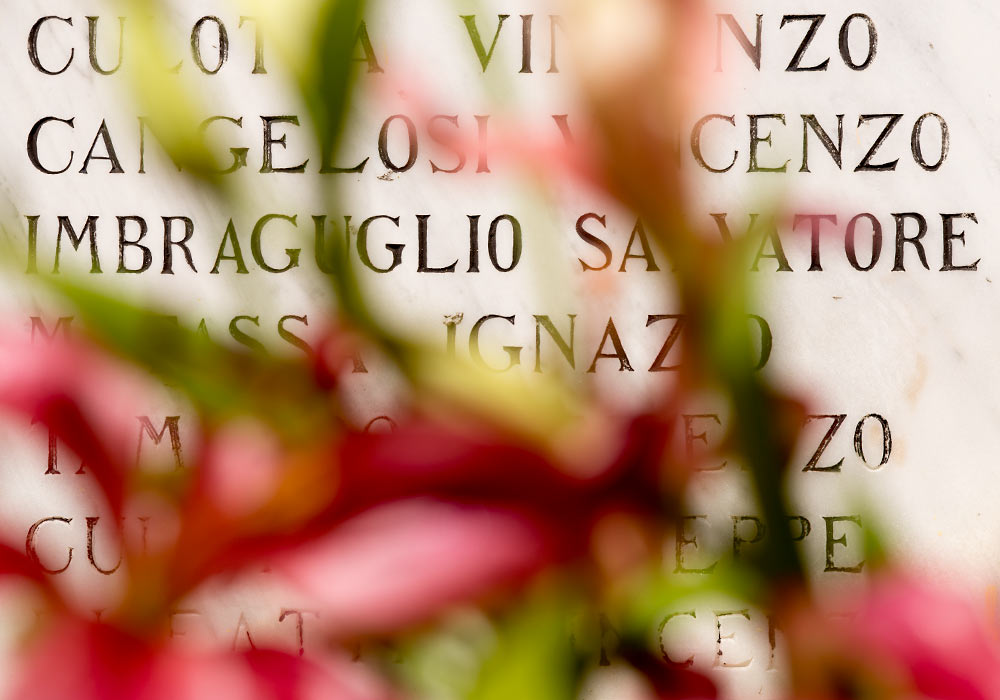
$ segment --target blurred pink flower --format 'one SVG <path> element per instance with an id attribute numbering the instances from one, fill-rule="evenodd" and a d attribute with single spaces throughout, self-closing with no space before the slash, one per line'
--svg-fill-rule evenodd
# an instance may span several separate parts
<path id="1" fill-rule="evenodd" d="M 203 427 L 201 444 L 187 468 L 164 479 L 144 479 L 134 463 L 135 397 L 141 395 L 128 370 L 80 339 L 61 338 L 39 346 L 0 345 L 0 404 L 43 422 L 60 439 L 87 459 L 88 469 L 117 513 L 135 499 L 154 498 L 171 526 L 167 538 L 153 536 L 157 546 L 143 551 L 125 539 L 125 596 L 117 609 L 106 611 L 99 624 L 60 597 L 30 560 L 14 550 L 0 550 L 0 563 L 8 573 L 40 582 L 50 601 L 49 619 L 23 665 L 19 688 L 33 697 L 52 697 L 85 681 L 97 697 L 193 697 L 184 688 L 210 688 L 217 683 L 241 689 L 240 697 L 308 697 L 313 678 L 327 687 L 344 681 L 281 655 L 222 653 L 193 655 L 162 638 L 165 624 L 178 601 L 210 578 L 268 564 L 307 594 L 335 639 L 392 632 L 425 621 L 449 606 L 516 589 L 547 568 L 590 560 L 595 526 L 610 512 L 655 524 L 663 515 L 667 492 L 683 482 L 683 475 L 665 457 L 671 422 L 654 414 L 630 418 L 605 464 L 581 472 L 515 436 L 471 419 L 400 417 L 392 433 L 366 433 L 335 424 L 306 444 L 288 445 L 263 424 L 245 423 Z M 40 660 L 65 657 L 61 678 L 37 678 Z M 320 381 L 316 391 L 325 393 L 334 382 Z M 269 695 L 268 679 L 285 694 Z M 637 548 L 638 556 L 651 556 L 655 548 Z M 282 669 L 277 677 L 261 672 L 272 667 Z"/>
<path id="2" fill-rule="evenodd" d="M 830 617 L 814 609 L 792 608 L 782 627 L 788 638 L 796 698 L 803 700 L 832 700 L 846 697 L 911 698 L 919 697 L 937 700 L 994 700 L 1000 697 L 1000 648 L 974 609 L 962 598 L 940 586 L 907 575 L 884 573 L 876 574 L 865 589 L 841 597 L 838 607 L 851 611 L 847 616 Z"/>

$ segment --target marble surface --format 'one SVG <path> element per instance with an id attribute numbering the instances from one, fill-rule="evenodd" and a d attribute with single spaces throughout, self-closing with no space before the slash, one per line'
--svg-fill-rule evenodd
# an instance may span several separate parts
<path id="1" fill-rule="evenodd" d="M 637 368 L 649 365 L 661 339 L 644 328 L 646 314 L 671 313 L 669 278 L 632 259 L 625 274 L 617 272 L 635 219 L 598 194 L 569 182 L 545 184 L 502 164 L 477 174 L 474 146 L 461 174 L 432 173 L 431 163 L 453 168 L 456 154 L 422 136 L 413 170 L 394 174 L 379 161 L 378 134 L 388 117 L 428 110 L 457 117 L 463 144 L 476 144 L 478 115 L 490 115 L 490 135 L 511 134 L 528 146 L 557 134 L 552 114 L 573 114 L 576 108 L 567 73 L 548 73 L 548 8 L 526 0 L 382 2 L 368 16 L 372 43 L 382 71 L 360 76 L 371 93 L 353 109 L 342 166 L 370 159 L 360 174 L 319 175 L 320 152 L 305 126 L 275 125 L 275 134 L 287 133 L 287 148 L 275 147 L 275 165 L 289 167 L 309 159 L 305 174 L 262 173 L 262 115 L 307 115 L 304 105 L 286 88 L 276 54 L 265 44 L 266 75 L 254 73 L 254 30 L 238 18 L 266 9 L 190 1 L 173 3 L 180 76 L 194 87 L 205 112 L 243 121 L 213 123 L 223 148 L 247 148 L 247 167 L 228 177 L 244 192 L 239 203 L 221 206 L 202 188 L 183 179 L 153 143 L 147 142 L 143 175 L 139 171 L 137 106 L 129 102 L 127 37 L 123 71 L 106 77 L 89 67 L 86 14 L 99 16 L 99 59 L 113 65 L 118 5 L 64 0 L 25 0 L 3 8 L 0 90 L 7 98 L 0 144 L 0 184 L 8 228 L 24 250 L 26 216 L 39 215 L 38 267 L 51 270 L 57 216 L 96 217 L 102 273 L 90 280 L 135 300 L 165 304 L 193 327 L 203 317 L 213 337 L 225 337 L 234 316 L 259 316 L 260 327 L 243 326 L 265 343 L 281 348 L 277 320 L 290 314 L 319 320 L 324 286 L 308 251 L 313 215 L 398 216 L 401 223 L 372 225 L 372 263 L 384 267 L 392 260 L 385 242 L 405 244 L 400 267 L 382 275 L 360 267 L 362 283 L 394 326 L 444 344 L 444 317 L 462 312 L 461 344 L 474 318 L 488 314 L 515 315 L 516 324 L 483 330 L 484 355 L 491 364 L 506 360 L 500 345 L 521 345 L 524 373 L 534 360 L 534 314 L 578 314 L 579 355 L 573 381 L 580 381 L 609 315 L 614 317 Z M 1000 543 L 1000 480 L 996 475 L 1000 420 L 996 273 L 1000 133 L 990 67 L 995 65 L 1000 9 L 987 2 L 863 1 L 845 4 L 762 0 L 719 5 L 750 34 L 762 14 L 762 58 L 758 71 L 725 27 L 721 32 L 723 72 L 713 72 L 713 50 L 680 138 L 705 114 L 733 116 L 704 127 L 705 161 L 725 165 L 739 151 L 729 173 L 706 172 L 682 147 L 682 167 L 695 184 L 690 215 L 712 228 L 711 213 L 727 212 L 733 230 L 742 230 L 750 212 L 836 215 L 821 238 L 823 271 L 811 271 L 808 226 L 780 231 L 791 271 L 778 271 L 775 260 L 761 260 L 759 312 L 771 325 L 775 341 L 767 375 L 808 400 L 813 413 L 846 416 L 819 463 L 824 467 L 844 457 L 841 472 L 802 472 L 791 478 L 796 508 L 813 526 L 805 545 L 816 580 L 832 586 L 851 585 L 857 574 L 825 571 L 824 517 L 862 516 L 879 526 L 912 567 L 964 587 L 986 614 L 1000 569 L 993 555 Z M 39 551 L 56 563 L 69 546 L 85 551 L 84 518 L 97 512 L 93 496 L 74 485 L 72 472 L 45 477 L 45 436 L 29 426 L 11 423 L 3 427 L 0 520 L 17 531 L 53 514 L 73 519 L 73 525 L 50 530 Z M 725 602 L 698 602 L 698 617 L 673 623 L 663 642 L 672 655 L 708 669 L 733 698 L 774 697 L 782 671 L 772 662 L 764 613 L 715 617 Z M 297 228 L 275 224 L 262 255 L 280 268 L 287 248 L 303 247 L 299 268 L 271 275 L 252 262 L 243 276 L 229 262 L 209 273 L 230 217 L 245 242 L 256 220 L 268 212 L 297 216 Z M 469 216 L 479 214 L 484 223 L 511 213 L 523 227 L 523 259 L 512 272 L 467 273 Z M 261 581 L 212 614 L 218 637 L 239 636 L 238 617 L 289 645 L 295 634 Z M 689 508 L 714 523 L 754 512 L 742 494 L 738 464 L 699 476 Z M 230 33 L 230 57 L 217 75 L 202 75 L 192 63 L 188 35 L 196 20 L 216 14 Z M 140 275 L 118 275 L 117 216 L 141 216 L 148 222 L 152 267 Z M 667 379 L 646 372 L 622 373 L 605 361 L 595 380 L 611 402 L 639 406 Z M 392 413 L 398 397 L 396 383 L 376 369 L 351 378 L 358 422 Z M 869 272 L 852 268 L 843 248 L 848 221 L 864 212 L 875 216 L 882 229 L 881 257 Z M 845 66 L 837 41 L 845 19 L 860 12 L 869 16 L 878 33 L 878 52 L 865 71 Z M 914 161 L 910 139 L 917 119 L 932 112 L 947 122 L 950 149 L 939 169 L 930 172 Z M 12 325 L 26 332 L 32 314 L 54 323 L 60 311 L 15 274 L 0 302 Z M 190 216 L 197 230 L 191 244 L 197 273 L 174 257 L 175 275 L 162 275 L 162 217 Z M 607 271 L 584 273 L 578 260 L 600 261 L 600 253 L 575 234 L 576 219 L 589 211 L 605 215 L 614 264 Z M 843 164 L 839 169 L 810 132 L 808 172 L 802 172 L 803 115 L 812 115 L 832 135 L 843 114 Z M 925 270 L 912 245 L 904 247 L 905 270 L 894 271 L 897 218 L 919 213 L 927 222 Z M 786 72 L 809 22 L 782 23 L 783 15 L 827 14 L 801 64 L 830 63 L 824 72 Z M 474 13 L 488 43 L 500 13 L 509 15 L 484 73 L 459 15 Z M 74 51 L 72 65 L 61 75 L 43 75 L 30 64 L 25 41 L 34 22 L 47 15 L 73 18 L 73 23 L 48 22 L 39 34 L 40 61 L 57 67 Z M 903 114 L 872 162 L 899 161 L 893 171 L 855 172 L 887 119 L 858 123 L 862 115 Z M 39 160 L 57 170 L 74 150 L 73 165 L 62 175 L 40 173 L 26 157 L 26 136 L 47 115 L 75 122 L 48 124 L 39 143 Z M 78 171 L 103 121 L 125 172 L 110 174 L 108 160 L 94 160 L 85 175 Z M 429 215 L 432 266 L 458 261 L 455 274 L 417 273 L 418 215 Z M 785 173 L 749 172 L 750 115 L 785 114 L 785 121 L 761 120 L 759 164 L 774 167 L 790 160 Z M 78 554 L 64 576 L 81 585 L 115 586 Z M 928 117 L 920 139 L 927 164 L 939 160 L 941 132 L 937 117 Z M 533 74 L 521 74 L 523 14 L 535 15 Z M 628 682 L 611 671 L 586 691 L 596 697 L 624 697 Z M 389 126 L 388 149 L 397 164 L 407 159 L 404 123 Z M 84 246 L 63 249 L 62 271 L 90 269 Z M 849 35 L 851 60 L 865 56 L 865 23 L 855 18 Z M 943 272 L 947 214 L 953 216 L 952 263 L 977 269 Z M 841 522 L 849 541 L 836 560 L 846 568 L 856 563 L 857 532 Z M 856 231 L 861 265 L 870 259 L 871 223 L 863 219 Z M 892 451 L 880 466 L 881 436 L 876 413 L 891 429 Z M 814 450 L 829 423 L 818 419 L 805 433 Z M 160 418 L 185 409 L 167 400 L 149 411 Z M 691 413 L 726 413 L 708 399 Z M 341 188 L 338 211 L 327 209 L 332 186 Z M 206 26 L 206 63 L 217 45 Z M 911 237 L 918 224 L 912 216 L 903 231 Z M 855 451 L 857 430 L 868 464 Z M 812 452 L 805 444 L 800 461 L 804 468 Z"/>

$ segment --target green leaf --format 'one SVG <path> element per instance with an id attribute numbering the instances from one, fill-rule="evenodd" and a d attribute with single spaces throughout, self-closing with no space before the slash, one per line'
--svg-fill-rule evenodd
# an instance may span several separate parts
<path id="1" fill-rule="evenodd" d="M 339 142 L 352 90 L 352 75 L 354 47 L 358 26 L 362 19 L 364 4 L 362 0 L 334 0 L 323 4 L 316 18 L 318 29 L 315 39 L 314 58 L 300 75 L 300 86 L 308 108 L 312 116 L 319 140 L 325 154 L 331 154 Z"/>
<path id="2" fill-rule="evenodd" d="M 483 664 L 475 687 L 468 697 L 472 700 L 570 700 L 575 696 L 576 686 L 575 671 L 576 665 L 569 638 L 570 605 L 560 590 L 534 597 L 501 623 L 497 644 L 493 652 Z"/>
<path id="3" fill-rule="evenodd" d="M 85 328 L 100 343 L 115 353 L 147 370 L 166 384 L 184 393 L 201 415 L 213 423 L 248 414 L 262 419 L 286 436 L 307 435 L 317 427 L 317 422 L 329 420 L 324 397 L 315 385 L 305 363 L 270 356 L 260 352 L 239 350 L 216 343 L 203 334 L 183 328 L 174 317 L 129 304 L 64 278 L 45 277 L 46 284 L 67 299 L 75 308 Z"/>

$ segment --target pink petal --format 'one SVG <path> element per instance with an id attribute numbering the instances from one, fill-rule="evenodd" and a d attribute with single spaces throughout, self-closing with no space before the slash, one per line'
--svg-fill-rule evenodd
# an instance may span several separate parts
<path id="1" fill-rule="evenodd" d="M 863 606 L 852 622 L 858 637 L 873 648 L 892 655 L 909 670 L 916 688 L 926 697 L 944 700 L 984 700 L 1000 697 L 1000 650 L 976 613 L 966 601 L 951 593 L 914 579 L 890 578 L 876 582 L 865 598 Z"/>
<path id="2" fill-rule="evenodd" d="M 272 495 L 280 482 L 281 448 L 276 437 L 270 433 L 266 426 L 247 421 L 226 426 L 207 443 L 201 467 L 201 477 L 207 498 L 227 516 L 235 519 L 249 515 L 262 506 Z"/>
<path id="3" fill-rule="evenodd" d="M 458 505 L 427 500 L 409 500 L 381 506 L 351 520 L 325 538 L 285 558 L 274 568 L 287 576 L 321 612 L 325 624 L 339 634 L 381 632 L 416 622 L 457 601 L 481 595 L 498 586 L 512 583 L 543 566 L 550 554 L 545 532 L 532 521 L 512 511 Z"/>
<path id="4" fill-rule="evenodd" d="M 134 461 L 138 429 L 136 417 L 140 412 L 141 380 L 124 366 L 83 341 L 57 336 L 44 342 L 32 342 L 20 335 L 0 331 L 0 404 L 50 428 L 57 437 L 84 460 L 88 471 L 96 478 L 113 508 L 118 509 L 122 498 L 122 479 Z"/>

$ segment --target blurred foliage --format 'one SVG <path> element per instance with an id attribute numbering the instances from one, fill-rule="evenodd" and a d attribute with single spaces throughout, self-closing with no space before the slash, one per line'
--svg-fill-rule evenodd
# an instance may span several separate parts
<path id="1" fill-rule="evenodd" d="M 281 434 L 291 439 L 312 436 L 330 429 L 333 423 L 329 404 L 318 391 L 308 366 L 299 361 L 276 357 L 254 349 L 236 349 L 212 340 L 204 333 L 183 328 L 176 317 L 135 305 L 62 277 L 46 277 L 46 284 L 71 303 L 86 330 L 113 352 L 145 369 L 169 387 L 181 392 L 190 400 L 202 419 L 215 426 L 242 416 L 263 420 Z"/>
<path id="2" fill-rule="evenodd" d="M 530 597 L 509 616 L 499 622 L 495 649 L 482 666 L 475 687 L 468 696 L 472 700 L 506 700 L 510 698 L 523 698 L 527 700 L 571 700 L 574 696 L 576 663 L 569 644 L 569 630 L 567 624 L 570 619 L 572 597 L 559 590 Z"/>

